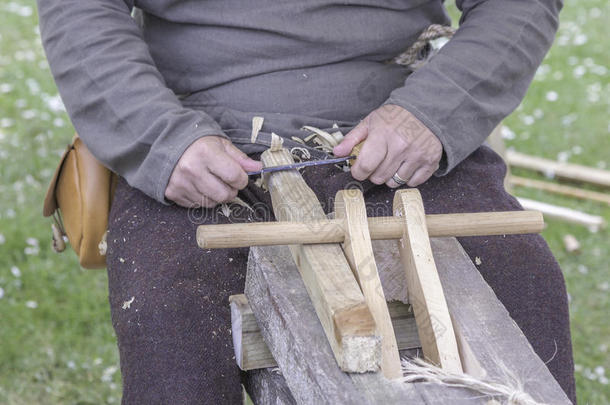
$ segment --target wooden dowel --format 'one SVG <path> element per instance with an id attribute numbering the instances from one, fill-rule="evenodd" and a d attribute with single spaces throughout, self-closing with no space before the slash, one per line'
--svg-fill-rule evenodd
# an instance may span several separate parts
<path id="1" fill-rule="evenodd" d="M 200 247 L 206 249 L 274 245 L 313 244 L 318 243 L 340 243 L 344 241 L 343 221 L 337 219 L 306 222 L 267 222 L 240 224 L 206 225 L 198 226 L 197 241 Z M 427 230 L 431 237 L 455 236 L 471 236 L 538 233 L 544 229 L 544 221 L 541 213 L 536 211 L 508 211 L 502 212 L 467 213 L 459 214 L 440 214 L 426 215 Z M 368 222 L 371 239 L 399 239 L 403 231 L 403 223 L 397 217 L 369 217 Z"/>
<path id="2" fill-rule="evenodd" d="M 580 199 L 598 201 L 610 205 L 610 194 L 583 189 L 566 185 L 543 181 L 515 176 L 510 176 L 510 183 L 513 185 L 537 189 Z"/>
<path id="3" fill-rule="evenodd" d="M 593 184 L 606 187 L 610 187 L 610 172 L 606 170 L 598 169 L 570 163 L 564 163 L 525 154 L 514 151 L 507 151 L 506 156 L 506 160 L 509 165 L 513 167 L 519 167 L 547 174 L 551 174 L 560 177 Z"/>

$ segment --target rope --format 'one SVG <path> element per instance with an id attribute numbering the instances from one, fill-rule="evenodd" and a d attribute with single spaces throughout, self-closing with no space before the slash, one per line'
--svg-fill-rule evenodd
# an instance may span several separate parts
<path id="1" fill-rule="evenodd" d="M 456 31 L 456 29 L 449 26 L 445 26 L 437 24 L 432 24 L 423 31 L 415 42 L 404 52 L 393 59 L 392 62 L 400 65 L 407 66 L 413 65 L 414 63 L 418 61 L 420 53 L 427 47 L 430 41 L 443 37 L 450 39 Z"/>
<path id="2" fill-rule="evenodd" d="M 402 359 L 402 369 L 404 376 L 400 381 L 408 383 L 421 381 L 439 384 L 444 386 L 469 389 L 480 394 L 484 397 L 496 399 L 498 403 L 506 405 L 544 405 L 534 400 L 528 393 L 523 390 L 523 384 L 507 368 L 503 367 L 507 382 L 505 383 L 480 379 L 466 374 L 458 374 L 450 373 L 440 368 L 430 364 L 419 358 L 405 359 Z"/>

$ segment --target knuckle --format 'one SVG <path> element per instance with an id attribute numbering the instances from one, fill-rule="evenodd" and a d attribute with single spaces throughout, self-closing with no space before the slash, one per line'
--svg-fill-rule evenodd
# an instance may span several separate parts
<path id="1" fill-rule="evenodd" d="M 370 181 L 375 184 L 378 185 L 384 184 L 386 181 L 386 179 L 382 179 L 382 178 L 378 176 L 377 176 L 370 177 Z"/>

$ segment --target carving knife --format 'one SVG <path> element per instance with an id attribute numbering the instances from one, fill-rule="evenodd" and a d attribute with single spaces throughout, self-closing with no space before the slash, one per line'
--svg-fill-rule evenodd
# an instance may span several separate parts
<path id="1" fill-rule="evenodd" d="M 307 161 L 286 165 L 273 166 L 264 168 L 261 171 L 247 172 L 248 176 L 274 172 L 287 170 L 291 170 L 298 169 L 304 167 L 317 166 L 321 165 L 334 164 L 343 162 L 354 159 L 358 156 L 355 155 L 351 155 L 346 157 L 327 159 Z"/>

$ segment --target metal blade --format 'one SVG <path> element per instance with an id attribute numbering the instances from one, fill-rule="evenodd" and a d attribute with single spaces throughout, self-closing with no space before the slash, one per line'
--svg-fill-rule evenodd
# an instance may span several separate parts
<path id="1" fill-rule="evenodd" d="M 345 157 L 321 160 L 316 160 L 308 161 L 286 165 L 275 166 L 264 168 L 260 171 L 251 172 L 247 172 L 248 176 L 280 171 L 297 169 L 300 168 L 305 167 L 322 165 L 333 164 L 344 162 L 351 159 L 355 159 L 357 157 L 354 155 Z"/>

